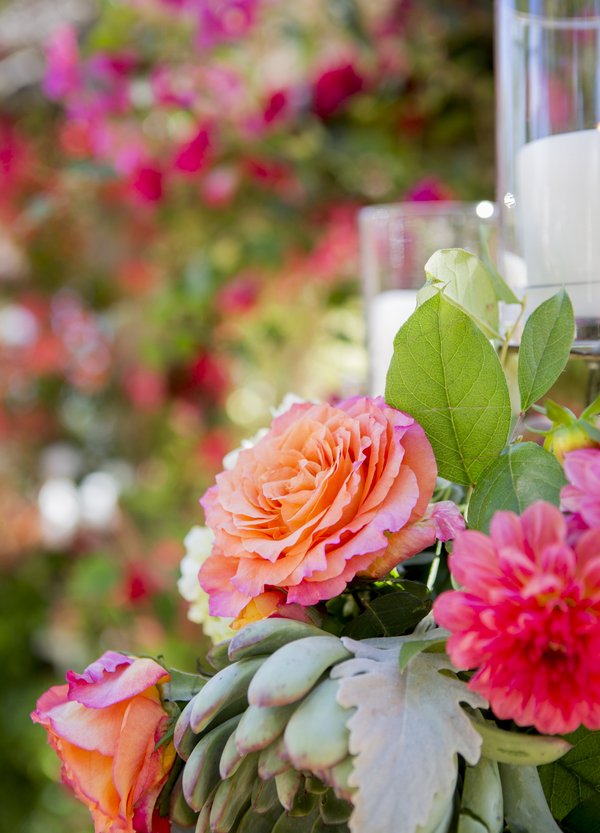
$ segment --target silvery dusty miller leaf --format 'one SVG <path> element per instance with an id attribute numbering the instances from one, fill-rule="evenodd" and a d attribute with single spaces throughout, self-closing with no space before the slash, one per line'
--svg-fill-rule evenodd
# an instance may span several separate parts
<path id="1" fill-rule="evenodd" d="M 399 669 L 399 652 L 405 638 L 393 640 L 394 648 L 383 649 L 366 641 L 358 642 L 344 638 L 343 643 L 356 657 L 338 665 L 331 674 L 340 680 L 337 698 L 341 706 L 357 709 L 348 722 L 350 733 L 350 752 L 356 756 L 350 784 L 358 788 L 353 798 L 354 808 L 350 822 L 351 833 L 412 833 L 429 818 L 436 795 L 449 797 L 455 785 L 458 753 L 472 766 L 479 760 L 482 739 L 459 704 L 463 701 L 475 708 L 486 708 L 487 702 L 457 678 L 439 672 L 453 670 L 446 654 L 423 653 L 414 657 L 403 673 Z"/>

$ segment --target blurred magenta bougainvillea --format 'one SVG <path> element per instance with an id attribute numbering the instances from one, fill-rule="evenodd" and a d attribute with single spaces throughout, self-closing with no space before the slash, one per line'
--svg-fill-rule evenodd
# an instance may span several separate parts
<path id="1" fill-rule="evenodd" d="M 222 455 L 269 420 L 269 412 L 290 389 L 310 399 L 360 394 L 364 380 L 355 211 L 366 203 L 398 200 L 490 197 L 493 171 L 492 12 L 486 1 L 328 0 L 293 4 L 262 0 L 101 0 L 95 20 L 78 30 L 65 19 L 36 48 L 46 67 L 39 84 L 15 90 L 0 107 L 0 398 L 0 512 L 7 519 L 0 544 L 7 695 L 0 697 L 0 735 L 10 757 L 2 798 L 3 818 L 18 833 L 81 833 L 83 826 L 61 794 L 49 793 L 43 774 L 49 765 L 27 723 L 25 687 L 39 693 L 51 673 L 86 664 L 110 643 L 134 652 L 168 652 L 175 664 L 190 662 L 180 646 L 197 644 L 198 627 L 188 622 L 173 589 L 185 532 L 202 518 L 196 500 L 222 467 Z"/>

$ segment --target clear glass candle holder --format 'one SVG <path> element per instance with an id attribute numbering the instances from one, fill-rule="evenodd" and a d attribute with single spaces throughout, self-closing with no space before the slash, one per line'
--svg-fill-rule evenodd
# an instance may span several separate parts
<path id="1" fill-rule="evenodd" d="M 487 200 L 480 202 L 414 202 L 375 206 L 362 209 L 359 215 L 362 283 L 365 306 L 369 373 L 369 391 L 371 395 L 383 395 L 388 367 L 393 354 L 393 341 L 397 331 L 415 309 L 417 292 L 425 282 L 424 266 L 431 255 L 438 249 L 458 247 L 480 254 L 482 225 L 495 226 L 495 205 Z"/>
<path id="2" fill-rule="evenodd" d="M 497 0 L 497 145 L 498 201 L 500 213 L 500 241 L 499 267 L 514 289 L 527 296 L 527 312 L 564 286 L 572 299 L 577 323 L 576 347 L 594 353 L 600 352 L 600 0 Z"/>

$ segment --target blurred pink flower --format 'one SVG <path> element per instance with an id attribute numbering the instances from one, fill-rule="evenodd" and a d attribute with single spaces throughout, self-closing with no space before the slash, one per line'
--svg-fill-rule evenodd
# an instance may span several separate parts
<path id="1" fill-rule="evenodd" d="M 439 624 L 453 632 L 448 642 L 449 655 L 458 669 L 477 669 L 468 686 L 486 697 L 497 717 L 536 727 L 541 733 L 568 733 L 582 724 L 591 729 L 600 729 L 600 669 L 596 661 L 600 653 L 600 529 L 585 531 L 571 547 L 567 541 L 567 524 L 557 507 L 539 501 L 525 510 L 521 518 L 511 512 L 497 512 L 492 521 L 489 537 L 477 531 L 462 532 L 455 540 L 449 563 L 453 576 L 465 590 L 444 592 L 434 603 L 434 614 Z"/>
<path id="2" fill-rule="evenodd" d="M 206 126 L 200 126 L 194 136 L 189 140 L 180 145 L 176 151 L 173 164 L 175 169 L 186 174 L 195 174 L 205 166 L 211 146 L 211 138 L 209 130 Z"/>
<path id="3" fill-rule="evenodd" d="M 130 97 L 130 75 L 137 65 L 137 60 L 132 54 L 114 54 L 99 52 L 87 61 L 85 66 L 86 74 L 86 91 L 87 105 L 96 114 L 124 114 L 128 112 L 131 106 Z"/>
<path id="4" fill-rule="evenodd" d="M 143 412 L 153 412 L 160 408 L 166 398 L 166 387 L 163 375 L 147 367 L 141 365 L 127 369 L 124 377 L 123 386 L 128 397 L 134 406 Z"/>
<path id="5" fill-rule="evenodd" d="M 160 65 L 152 70 L 150 81 L 153 96 L 157 104 L 187 108 L 191 108 L 195 101 L 198 94 L 193 81 L 193 69 L 185 65 L 177 67 Z"/>
<path id="6" fill-rule="evenodd" d="M 580 527 L 593 527 L 600 528 L 600 449 L 588 448 L 574 451 L 565 455 L 564 468 L 569 484 L 561 490 L 561 507 L 564 511 L 573 513 L 575 522 Z"/>
<path id="7" fill-rule="evenodd" d="M 226 315 L 235 315 L 250 310 L 255 306 L 260 289 L 260 279 L 254 275 L 250 274 L 244 274 L 237 277 L 226 284 L 219 292 L 217 298 L 217 307 Z"/>
<path id="8" fill-rule="evenodd" d="M 198 17 L 198 25 L 196 41 L 199 49 L 209 49 L 219 44 L 240 39 L 253 27 L 256 21 L 261 0 L 194 0 L 188 5 L 195 6 Z"/>
<path id="9" fill-rule="evenodd" d="M 323 72 L 315 82 L 313 89 L 313 109 L 318 116 L 325 120 L 331 117 L 353 96 L 362 90 L 364 86 L 364 80 L 352 63 L 347 62 Z"/>
<path id="10" fill-rule="evenodd" d="M 200 186 L 200 192 L 205 204 L 211 207 L 224 207 L 230 204 L 236 193 L 239 184 L 240 176 L 238 171 L 234 167 L 222 165 L 214 168 L 205 175 Z"/>
<path id="11" fill-rule="evenodd" d="M 221 356 L 202 351 L 197 357 L 190 368 L 190 384 L 192 388 L 198 389 L 200 393 L 206 396 L 213 402 L 220 402 L 229 389 L 230 381 L 227 366 Z"/>
<path id="12" fill-rule="evenodd" d="M 56 29 L 46 44 L 46 57 L 47 61 L 46 70 L 43 82 L 43 90 L 50 98 L 59 99 L 67 97 L 80 89 L 82 81 L 82 75 L 76 30 L 73 26 L 66 24 Z"/>
<path id="13" fill-rule="evenodd" d="M 455 196 L 449 187 L 438 178 L 429 176 L 431 177 L 426 177 L 419 181 L 410 189 L 406 195 L 406 200 L 418 202 L 423 201 L 445 201 L 454 199 Z"/>
<path id="14" fill-rule="evenodd" d="M 143 200 L 149 202 L 153 202 L 160 201 L 163 195 L 163 175 L 160 169 L 150 164 L 139 166 L 133 173 L 131 180 L 131 185 L 135 194 Z"/>
<path id="15" fill-rule="evenodd" d="M 201 501 L 208 524 L 215 534 L 214 550 L 200 570 L 200 582 L 210 596 L 210 610 L 213 615 L 238 616 L 252 603 L 276 590 L 286 593 L 286 602 L 306 606 L 337 596 L 356 575 L 368 570 L 378 558 L 383 560 L 385 574 L 391 567 L 384 556 L 395 534 L 423 518 L 437 478 L 434 454 L 422 428 L 409 416 L 376 399 L 356 398 L 340 401 L 336 406 L 301 403 L 275 418 L 269 431 L 253 446 L 239 452 L 234 467 L 219 474 Z"/>
<path id="16" fill-rule="evenodd" d="M 23 138 L 16 130 L 13 124 L 5 118 L 0 118 L 0 200 L 10 205 L 15 196 L 15 192 L 25 183 L 32 172 L 32 160 L 30 156 L 29 149 Z"/>
<path id="17" fill-rule="evenodd" d="M 265 124 L 271 124 L 281 119 L 287 112 L 289 105 L 289 92 L 284 89 L 280 89 L 271 94 L 266 103 L 263 113 L 263 119 Z"/>
<path id="18" fill-rule="evenodd" d="M 321 224 L 323 231 L 314 249 L 307 259 L 307 271 L 322 281 L 337 281 L 342 276 L 346 275 L 350 277 L 355 274 L 358 267 L 358 231 L 356 223 L 356 214 L 358 206 L 351 204 L 341 204 L 331 206 Z"/>

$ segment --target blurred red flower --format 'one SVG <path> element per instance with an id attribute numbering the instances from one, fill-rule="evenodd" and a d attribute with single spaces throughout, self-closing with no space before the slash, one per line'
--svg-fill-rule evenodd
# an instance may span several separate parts
<path id="1" fill-rule="evenodd" d="M 152 202 L 161 200 L 163 193 L 163 174 L 157 167 L 153 167 L 149 165 L 142 165 L 135 170 L 131 180 L 131 183 L 134 193 L 145 201 Z"/>
<path id="2" fill-rule="evenodd" d="M 175 169 L 184 173 L 189 174 L 197 173 L 205 166 L 207 158 L 211 145 L 211 139 L 209 129 L 204 126 L 199 128 L 197 132 L 192 139 L 187 141 L 180 145 L 176 152 L 173 165 Z"/>
<path id="3" fill-rule="evenodd" d="M 266 124 L 271 124 L 285 115 L 289 105 L 289 95 L 288 91 L 281 89 L 272 93 L 267 102 L 263 112 L 263 119 Z"/>
<path id="4" fill-rule="evenodd" d="M 315 81 L 313 89 L 313 108 L 316 114 L 324 120 L 331 117 L 352 97 L 364 88 L 364 80 L 352 63 L 348 62 L 327 70 Z"/>
<path id="5" fill-rule="evenodd" d="M 455 199 L 455 194 L 448 186 L 439 179 L 435 177 L 425 177 L 414 185 L 407 193 L 405 199 L 409 201 L 446 201 Z"/>

